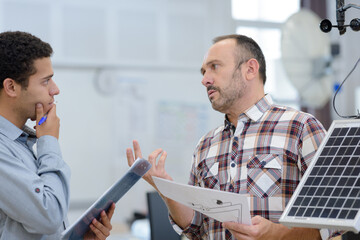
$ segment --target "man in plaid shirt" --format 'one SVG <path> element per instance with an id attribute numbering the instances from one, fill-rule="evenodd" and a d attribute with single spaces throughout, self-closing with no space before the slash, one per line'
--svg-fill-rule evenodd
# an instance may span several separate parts
<path id="1" fill-rule="evenodd" d="M 265 59 L 261 50 L 257 43 L 250 38 L 242 35 L 229 35 L 216 38 L 213 45 L 209 50 L 202 65 L 201 70 L 203 77 L 202 83 L 206 88 L 209 99 L 214 109 L 225 114 L 225 120 L 223 125 L 211 131 L 201 138 L 194 153 L 189 183 L 191 185 L 248 195 L 250 200 L 250 211 L 252 218 L 252 226 L 231 222 L 219 222 L 163 196 L 169 210 L 171 220 L 174 228 L 191 239 L 264 239 L 269 240 L 292 239 L 323 239 L 329 237 L 326 230 L 321 235 L 319 229 L 301 228 L 289 228 L 278 223 L 279 218 L 325 135 L 325 131 L 320 122 L 310 115 L 290 108 L 274 105 L 270 96 L 264 93 L 264 86 L 266 79 L 266 68 Z M 150 176 L 155 176 L 173 180 L 164 169 L 166 154 L 162 149 L 157 149 L 147 159 L 154 165 L 144 178 L 157 189 Z M 141 157 L 141 152 L 138 142 L 134 141 L 135 158 Z M 134 158 L 132 149 L 128 148 L 127 153 L 128 163 L 132 165 Z"/>

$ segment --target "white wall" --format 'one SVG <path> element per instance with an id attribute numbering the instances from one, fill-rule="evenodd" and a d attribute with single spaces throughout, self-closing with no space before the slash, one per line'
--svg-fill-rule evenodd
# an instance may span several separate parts
<path id="1" fill-rule="evenodd" d="M 223 117 L 211 109 L 205 90 L 201 83 L 200 67 L 204 55 L 214 36 L 235 32 L 231 19 L 230 1 L 204 0 L 76 0 L 51 1 L 45 0 L 0 0 L 0 31 L 17 30 L 27 31 L 49 42 L 54 48 L 53 62 L 55 73 L 54 79 L 62 92 L 57 98 L 58 112 L 61 119 L 61 128 L 60 141 L 64 158 L 72 168 L 70 223 L 128 169 L 125 153 L 125 149 L 132 146 L 131 139 L 139 139 L 145 157 L 156 148 L 163 147 L 168 153 L 167 171 L 178 181 L 186 184 L 193 150 L 200 136 L 212 128 L 222 123 Z M 114 219 L 114 223 L 129 219 L 133 211 L 146 212 L 145 192 L 152 189 L 142 180 L 119 202 Z"/>

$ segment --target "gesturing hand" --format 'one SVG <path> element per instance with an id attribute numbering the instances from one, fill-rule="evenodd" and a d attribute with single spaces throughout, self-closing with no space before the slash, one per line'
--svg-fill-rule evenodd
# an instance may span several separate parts
<path id="1" fill-rule="evenodd" d="M 148 160 L 151 164 L 152 166 L 150 170 L 143 176 L 144 179 L 156 189 L 157 189 L 152 179 L 152 176 L 154 176 L 170 180 L 172 180 L 172 178 L 166 173 L 165 168 L 165 162 L 167 155 L 167 153 L 161 149 L 158 149 L 154 151 L 149 155 Z M 132 166 L 136 158 L 142 158 L 142 155 L 139 143 L 135 140 L 134 139 L 133 144 L 134 154 L 132 149 L 127 147 L 126 152 L 129 167 L 130 166 Z M 157 163 L 157 158 L 160 156 L 160 157 Z"/>

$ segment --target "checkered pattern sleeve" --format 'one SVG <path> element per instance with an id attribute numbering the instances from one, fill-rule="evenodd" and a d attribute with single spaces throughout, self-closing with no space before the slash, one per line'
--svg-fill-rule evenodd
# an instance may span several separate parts
<path id="1" fill-rule="evenodd" d="M 310 117 L 306 119 L 301 133 L 301 137 L 299 139 L 299 147 L 298 145 L 299 153 L 299 162 L 302 176 L 305 172 L 321 143 L 325 135 L 325 130 L 321 123 L 316 119 L 310 115 Z"/>
<path id="2" fill-rule="evenodd" d="M 207 239 L 206 235 L 207 236 L 209 235 L 209 231 L 205 231 L 203 221 L 204 221 L 204 217 L 207 218 L 200 213 L 195 211 L 195 213 L 191 223 L 190 224 L 187 228 L 180 230 L 180 229 L 173 220 L 171 216 L 172 215 L 169 215 L 170 219 L 170 221 L 173 227 L 179 234 L 183 234 L 189 239 L 198 240 Z M 196 164 L 198 161 L 196 157 L 200 147 L 200 142 L 203 143 L 204 139 L 206 139 L 204 136 L 199 142 L 194 152 L 191 170 L 190 172 L 190 176 L 188 184 L 194 186 L 199 185 L 199 184 L 197 180 L 196 173 L 197 164 Z"/>

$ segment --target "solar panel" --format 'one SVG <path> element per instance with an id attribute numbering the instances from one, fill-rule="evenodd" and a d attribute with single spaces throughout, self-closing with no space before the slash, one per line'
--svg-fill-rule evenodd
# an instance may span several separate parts
<path id="1" fill-rule="evenodd" d="M 340 230 L 347 230 L 355 232 L 359 232 L 360 228 L 360 127 L 360 120 L 335 120 L 330 127 L 324 139 L 314 157 L 312 162 L 302 178 L 295 192 L 286 207 L 280 219 L 280 223 L 292 227 L 326 228 Z"/>

